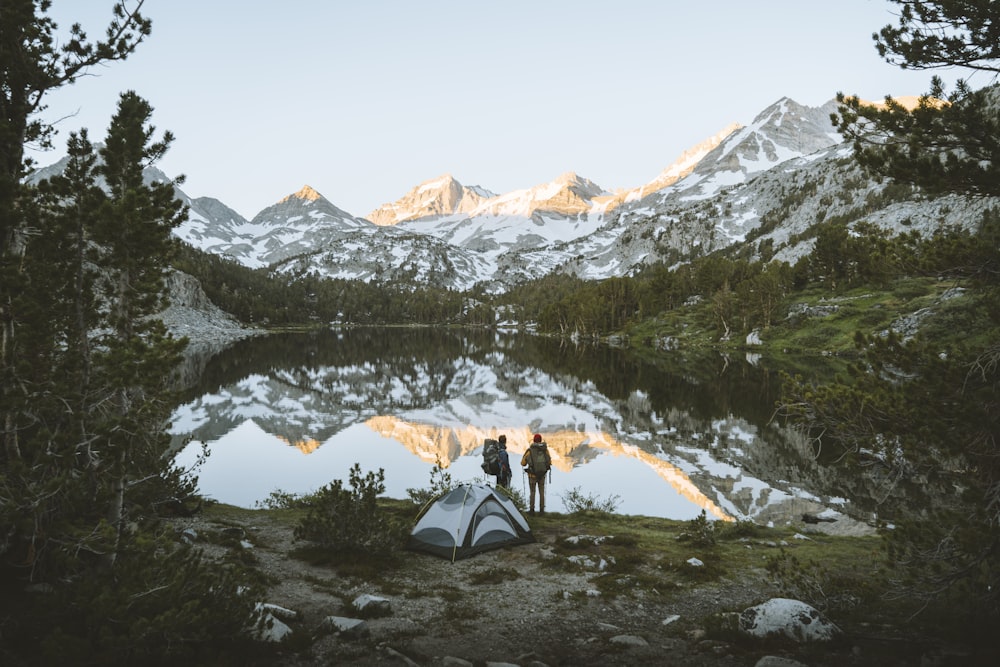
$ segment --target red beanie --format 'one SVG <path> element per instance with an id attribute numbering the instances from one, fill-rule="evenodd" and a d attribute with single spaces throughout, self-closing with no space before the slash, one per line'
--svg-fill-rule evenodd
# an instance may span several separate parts
<path id="1" fill-rule="evenodd" d="M 542 437 L 541 435 L 536 433 L 533 437 L 533 442 L 540 442 L 542 441 Z"/>

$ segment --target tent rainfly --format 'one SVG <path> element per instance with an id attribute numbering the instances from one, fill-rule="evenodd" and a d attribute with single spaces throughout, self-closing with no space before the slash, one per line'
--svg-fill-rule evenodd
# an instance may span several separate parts
<path id="1" fill-rule="evenodd" d="M 434 501 L 416 523 L 411 533 L 407 548 L 412 550 L 423 551 L 453 560 L 465 558 L 489 550 L 536 541 L 526 521 L 509 497 L 489 486 L 478 484 L 463 484 Z"/>

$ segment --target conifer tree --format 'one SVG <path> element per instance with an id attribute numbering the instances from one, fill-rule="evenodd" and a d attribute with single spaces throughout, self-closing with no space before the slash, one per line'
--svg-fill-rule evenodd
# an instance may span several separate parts
<path id="1" fill-rule="evenodd" d="M 25 184 L 24 144 L 49 138 L 45 124 L 32 119 L 46 91 L 73 81 L 89 65 L 126 57 L 149 31 L 149 23 L 137 13 L 143 2 L 118 3 L 105 41 L 90 42 L 77 26 L 68 45 L 56 50 L 46 0 L 4 0 L 0 5 L 0 318 L 3 329 L 0 398 L 3 446 L 0 450 L 0 660 L 3 664 L 174 664 L 196 657 L 211 664 L 214 649 L 225 653 L 244 644 L 254 597 L 240 568 L 209 565 L 198 551 L 179 543 L 160 519 L 160 509 L 194 490 L 168 458 L 169 381 L 181 346 L 153 316 L 162 306 L 172 230 L 187 212 L 174 197 L 174 183 L 145 183 L 141 172 L 163 155 L 171 141 L 169 132 L 154 142 L 150 104 L 132 92 L 123 95 L 99 156 L 84 131 L 70 136 L 67 167 L 61 176 L 33 187 Z"/>
<path id="2" fill-rule="evenodd" d="M 6 461 L 20 458 L 19 436 L 26 427 L 23 408 L 29 404 L 19 377 L 19 344 L 33 336 L 19 319 L 21 313 L 32 308 L 23 297 L 29 290 L 20 260 L 32 238 L 28 226 L 23 179 L 32 164 L 25 157 L 25 145 L 50 146 L 54 129 L 37 115 L 44 110 L 44 98 L 48 92 L 73 83 L 94 65 L 126 59 L 150 32 L 152 23 L 140 13 L 144 0 L 115 2 L 104 39 L 91 40 L 78 23 L 70 28 L 68 41 L 58 46 L 55 35 L 57 26 L 47 14 L 51 0 L 4 0 L 0 5 L 0 434 L 3 440 L 0 454 Z"/>
<path id="3" fill-rule="evenodd" d="M 969 629 L 993 625 L 1000 619 L 1000 347 L 996 342 L 1000 329 L 1000 227 L 993 212 L 987 211 L 977 229 L 959 236 L 944 230 L 922 243 L 909 238 L 879 249 L 883 263 L 900 261 L 891 254 L 906 246 L 913 257 L 907 260 L 964 282 L 971 316 L 962 336 L 948 342 L 859 334 L 856 340 L 864 356 L 852 378 L 817 386 L 800 380 L 789 384 L 785 406 L 809 425 L 827 450 L 839 447 L 844 460 L 860 466 L 889 489 L 879 501 L 880 513 L 895 526 L 884 533 L 897 592 L 915 601 L 917 610 L 936 607 L 968 622 Z M 931 195 L 948 193 L 973 198 L 1000 195 L 1000 98 L 995 84 L 976 91 L 962 81 L 946 99 L 940 79 L 933 78 L 930 90 L 911 111 L 889 97 L 881 108 L 841 95 L 840 116 L 833 119 L 846 139 L 853 142 L 857 160 L 875 174 L 918 186 Z M 995 2 L 893 0 L 902 7 L 898 26 L 887 26 L 874 36 L 879 51 L 890 63 L 917 69 L 958 66 L 995 75 L 1000 69 L 1000 5 Z M 885 280 L 877 268 L 860 264 L 868 279 Z"/>
<path id="4" fill-rule="evenodd" d="M 873 105 L 853 96 L 838 94 L 839 114 L 832 119 L 845 139 L 853 143 L 858 162 L 878 174 L 919 185 L 930 194 L 957 192 L 980 196 L 1000 196 L 1000 91 L 995 84 L 1000 68 L 1000 10 L 994 2 L 967 2 L 963 0 L 892 0 L 901 7 L 898 26 L 888 25 L 872 36 L 879 52 L 887 61 L 906 69 L 925 70 L 960 67 L 988 77 L 988 86 L 975 90 L 968 80 L 959 80 L 950 94 L 939 77 L 932 77 L 930 91 L 919 98 L 917 105 L 910 109 L 889 95 L 883 105 Z"/>

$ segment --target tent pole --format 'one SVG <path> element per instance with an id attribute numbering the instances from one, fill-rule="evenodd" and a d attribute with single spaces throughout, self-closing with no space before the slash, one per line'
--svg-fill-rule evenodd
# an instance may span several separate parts
<path id="1" fill-rule="evenodd" d="M 463 499 L 462 508 L 461 521 L 459 525 L 458 532 L 460 535 L 461 531 L 461 526 L 464 525 L 464 515 L 467 503 L 466 503 L 471 487 L 472 486 L 466 485 L 465 496 Z M 454 563 L 457 555 L 457 548 L 459 541 L 457 538 L 454 542 L 453 551 L 451 562 Z"/>

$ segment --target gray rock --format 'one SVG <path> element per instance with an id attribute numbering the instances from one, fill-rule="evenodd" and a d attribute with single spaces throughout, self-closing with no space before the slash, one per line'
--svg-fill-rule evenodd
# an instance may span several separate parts
<path id="1" fill-rule="evenodd" d="M 259 603 L 257 606 L 258 611 L 262 611 L 268 613 L 277 618 L 284 621 L 293 621 L 298 620 L 300 616 L 299 612 L 274 604 L 268 603 Z"/>
<path id="2" fill-rule="evenodd" d="M 292 633 L 291 628 L 286 624 L 280 620 L 263 604 L 258 604 L 256 607 L 257 619 L 255 635 L 258 640 L 271 643 L 276 642 L 280 642 Z"/>
<path id="3" fill-rule="evenodd" d="M 334 632 L 346 639 L 359 639 L 369 636 L 370 630 L 367 624 L 364 620 L 335 616 L 327 616 L 320 625 L 320 630 L 328 632 Z"/>
<path id="4" fill-rule="evenodd" d="M 808 667 L 805 665 L 795 660 L 777 656 L 769 656 L 762 656 L 755 664 L 754 667 Z"/>
<path id="5" fill-rule="evenodd" d="M 360 613 L 383 616 L 391 613 L 391 603 L 389 599 L 371 594 L 363 594 L 355 598 L 352 604 L 355 609 Z"/>
<path id="6" fill-rule="evenodd" d="M 826 619 L 815 609 L 809 605 L 800 601 L 782 598 L 774 598 L 745 610 L 739 615 L 739 629 L 741 633 L 756 638 L 785 637 L 800 643 L 830 641 L 843 633 L 838 627 Z"/>

